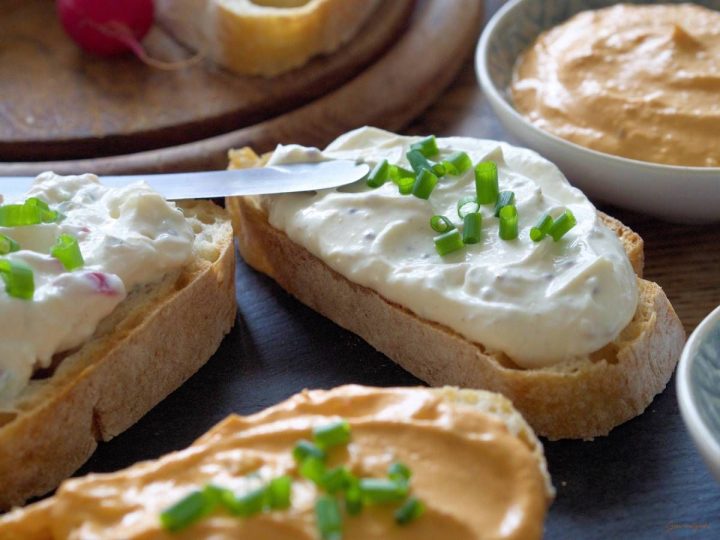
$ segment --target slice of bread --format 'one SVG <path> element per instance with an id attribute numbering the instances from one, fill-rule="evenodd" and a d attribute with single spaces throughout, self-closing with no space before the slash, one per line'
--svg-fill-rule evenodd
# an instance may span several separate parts
<path id="1" fill-rule="evenodd" d="M 271 277 L 299 300 L 362 338 L 413 374 L 433 386 L 450 385 L 491 390 L 506 395 L 538 433 L 551 439 L 574 438 L 588 439 L 607 434 L 612 428 L 641 413 L 666 385 L 678 360 L 684 341 L 684 330 L 665 294 L 658 285 L 641 279 L 643 264 L 643 247 L 641 238 L 618 221 L 601 214 L 601 219 L 621 240 L 638 278 L 640 298 L 634 318 L 615 340 L 584 358 L 540 369 L 522 369 L 505 355 L 487 352 L 481 343 L 470 342 L 451 328 L 421 318 L 404 307 L 389 301 L 374 290 L 350 281 L 268 223 L 268 217 L 256 198 L 228 198 L 226 205 L 232 217 L 241 255 L 249 265 Z M 235 166 L 249 166 L 253 153 L 239 151 L 231 154 Z"/>
<path id="2" fill-rule="evenodd" d="M 539 503 L 537 515 L 521 515 L 525 520 L 523 538 L 541 538 L 543 529 L 543 516 L 555 494 L 547 469 L 542 445 L 530 427 L 506 397 L 491 392 L 448 387 L 433 389 L 422 388 L 382 389 L 350 385 L 327 390 L 304 391 L 275 406 L 248 417 L 230 416 L 202 436 L 188 448 L 153 461 L 140 463 L 124 471 L 67 480 L 53 497 L 0 516 L 0 540 L 48 540 L 59 538 L 58 531 L 75 532 L 81 524 L 86 524 L 88 533 L 102 525 L 113 537 L 150 538 L 159 537 L 157 513 L 142 504 L 149 499 L 142 490 L 152 491 L 152 504 L 159 500 L 165 507 L 173 501 L 166 501 L 168 491 L 174 489 L 171 475 L 183 471 L 181 482 L 193 482 L 191 489 L 201 489 L 204 482 L 224 482 L 216 479 L 218 474 L 225 480 L 246 474 L 238 464 L 238 471 L 212 464 L 212 455 L 233 453 L 235 465 L 240 462 L 239 451 L 268 443 L 261 438 L 242 439 L 243 432 L 257 432 L 258 423 L 278 422 L 288 427 L 287 419 L 299 414 L 314 418 L 342 416 L 352 423 L 366 424 L 376 405 L 397 407 L 397 402 L 385 400 L 392 392 L 417 393 L 402 403 L 408 408 L 394 414 L 392 420 L 400 425 L 409 422 L 420 422 L 422 432 L 432 425 L 441 430 L 450 417 L 453 426 L 461 425 L 457 419 L 468 409 L 491 419 L 493 436 L 483 439 L 485 448 L 509 448 L 497 439 L 496 425 L 521 443 L 510 448 L 516 453 L 511 462 L 520 475 L 532 476 L 532 481 L 522 484 L 528 490 L 521 495 Z M 178 534 L 184 538 L 243 537 L 241 531 L 232 529 L 241 519 L 232 517 L 228 522 L 203 527 L 201 523 Z M 132 488 L 136 496 L 107 506 L 112 509 L 97 515 L 99 497 L 114 497 L 102 487 L 105 481 L 114 492 Z M 453 414 L 448 418 L 423 395 L 426 391 L 453 405 Z M 83 505 L 83 518 L 65 519 L 66 501 Z M 407 429 L 395 429 L 400 444 L 411 444 Z M 286 444 L 290 450 L 295 439 L 283 437 L 281 446 L 271 445 L 272 451 L 282 450 Z M 432 459 L 439 459 L 451 450 L 439 445 L 439 454 L 426 454 Z M 521 512 L 531 506 L 520 505 L 503 510 L 508 513 Z M 425 514 L 439 516 L 442 524 L 443 512 L 431 507 Z M 511 487 L 497 501 L 512 501 Z M 282 537 L 291 537 L 295 529 L 288 527 Z M 282 520 L 282 511 L 273 512 L 273 520 Z M 133 517 L 125 520 L 127 509 L 132 509 Z M 264 530 L 260 527 L 253 537 L 261 537 Z M 454 480 L 431 478 L 432 483 Z M 478 459 L 494 455 L 492 451 L 487 454 L 479 454 Z M 349 408 L 353 411 L 348 414 L 337 412 Z M 415 469 L 410 485 L 420 472 Z M 366 401 L 367 396 L 373 396 L 377 401 Z M 410 453 L 424 454 L 411 447 Z M 201 479 L 193 472 L 202 470 Z M 481 515 L 488 509 L 476 508 Z M 478 489 L 490 489 L 484 483 Z M 538 469 L 532 471 L 533 461 Z M 95 520 L 91 526 L 86 520 Z M 142 514 L 149 514 L 149 521 Z"/>
<path id="3" fill-rule="evenodd" d="M 22 503 L 29 498 L 46 493 L 79 468 L 95 450 L 98 441 L 109 440 L 129 427 L 200 368 L 216 350 L 224 336 L 234 324 L 236 309 L 234 278 L 234 250 L 231 225 L 224 210 L 209 202 L 190 201 L 179 204 L 196 234 L 192 261 L 182 269 L 165 276 L 161 282 L 135 289 L 109 316 L 102 320 L 92 338 L 79 348 L 57 355 L 53 360 L 53 366 L 32 380 L 10 409 L 0 409 L 0 510 Z"/>
<path id="4" fill-rule="evenodd" d="M 378 5 L 379 0 L 161 0 L 157 5 L 157 14 L 160 22 L 181 41 L 211 58 L 215 62 L 239 74 L 273 76 L 304 64 L 313 56 L 332 53 L 355 35 Z"/>

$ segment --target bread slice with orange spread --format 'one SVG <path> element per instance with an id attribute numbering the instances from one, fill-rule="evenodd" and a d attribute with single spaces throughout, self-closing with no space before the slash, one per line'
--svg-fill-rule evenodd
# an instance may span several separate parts
<path id="1" fill-rule="evenodd" d="M 419 539 L 452 538 L 456 540 L 497 537 L 520 540 L 541 539 L 546 511 L 554 495 L 540 441 L 507 399 L 490 392 L 452 388 L 380 388 L 344 386 L 328 390 L 306 390 L 253 416 L 229 416 L 186 449 L 109 474 L 97 474 L 65 481 L 53 497 L 0 517 L 0 539 L 43 540 L 98 537 L 131 539 L 190 538 L 328 538 L 327 506 L 338 516 L 331 529 L 344 539 Z M 271 485 L 284 482 L 280 495 Z M 351 510 L 350 501 L 362 501 Z M 407 508 L 421 509 L 408 514 Z"/>
<path id="2" fill-rule="evenodd" d="M 635 290 L 636 300 L 615 334 L 586 352 L 536 366 L 523 364 L 500 346 L 466 337 L 467 331 L 437 319 L 438 306 L 426 306 L 418 298 L 430 298 L 434 303 L 445 288 L 457 281 L 463 294 L 473 285 L 471 273 L 459 278 L 455 267 L 441 279 L 418 277 L 405 298 L 416 302 L 412 308 L 392 296 L 397 293 L 387 280 L 398 280 L 399 271 L 414 277 L 417 266 L 401 266 L 397 273 L 381 274 L 386 261 L 370 256 L 382 241 L 398 252 L 422 242 L 422 248 L 411 256 L 420 261 L 432 260 L 440 267 L 456 260 L 465 272 L 464 254 L 438 258 L 432 252 L 432 232 L 428 223 L 433 211 L 424 203 L 394 195 L 392 182 L 372 192 L 359 184 L 328 194 L 323 192 L 303 198 L 229 198 L 226 205 L 232 217 L 241 255 L 249 265 L 273 278 L 292 295 L 346 329 L 355 333 L 406 369 L 433 386 L 451 385 L 492 390 L 506 395 L 537 432 L 552 439 L 571 438 L 588 439 L 608 433 L 615 426 L 641 413 L 668 382 L 684 342 L 684 329 L 660 286 L 642 279 L 643 253 L 641 238 L 619 222 L 597 211 L 563 179 L 548 190 L 566 189 L 571 201 L 582 201 L 590 235 L 615 236 L 619 241 L 615 256 L 601 254 L 587 266 L 608 265 L 610 258 L 629 273 L 623 285 L 614 287 L 616 297 L 606 298 L 608 318 L 621 310 L 625 288 Z M 598 340 L 594 326 L 579 315 L 555 318 L 561 329 L 547 328 L 537 332 L 532 312 L 522 320 L 522 297 L 516 329 L 512 319 L 504 326 L 516 342 L 507 344 L 534 353 L 535 342 L 551 350 L 560 350 L 573 339 L 581 347 L 590 347 L 583 336 Z M 358 157 L 348 150 L 350 143 L 379 152 L 407 168 L 401 157 L 419 138 L 404 138 L 368 128 L 345 135 L 328 148 L 330 157 Z M 530 167 L 534 174 L 560 175 L 556 168 L 532 152 L 495 143 L 489 147 L 500 162 L 505 159 L 500 172 L 515 183 L 513 167 Z M 569 302 L 582 295 L 595 304 L 597 289 L 616 277 L 618 266 L 603 277 L 586 279 L 584 267 L 535 301 L 543 317 L 550 317 L 543 303 L 561 288 L 567 289 Z M 542 249 L 554 254 L 551 263 L 561 267 L 566 251 L 584 245 L 585 237 L 571 231 L 569 240 L 527 247 L 531 259 Z M 486 289 L 475 287 L 476 295 L 491 298 L 513 286 L 522 286 L 528 272 L 496 276 L 495 285 Z M 259 158 L 247 149 L 230 152 L 231 168 L 265 163 L 270 156 Z M 385 216 L 396 200 L 405 208 L 426 209 L 427 218 L 411 213 Z M 488 243 L 495 242 L 497 221 L 485 214 L 483 237 Z M 470 139 L 438 139 L 451 152 L 453 144 L 476 144 Z M 410 239 L 396 244 L 387 244 L 395 229 Z M 383 212 L 365 214 L 364 196 Z M 466 313 L 455 303 L 454 320 L 465 322 Z M 501 251 L 510 257 L 515 245 L 496 242 Z M 334 196 L 338 205 L 350 200 L 341 212 L 325 201 Z M 448 176 L 439 185 L 463 181 Z M 534 286 L 541 287 L 545 274 L 540 272 Z M 277 211 L 273 218 L 283 226 L 272 226 L 269 213 Z M 290 209 L 288 219 L 277 213 L 278 209 Z M 341 266 L 346 255 L 356 266 Z M 409 222 L 422 222 L 411 233 Z M 465 245 L 465 251 L 486 249 Z M 422 282 L 433 283 L 424 291 Z M 339 228 L 326 229 L 337 221 Z M 356 268 L 373 270 L 363 274 Z"/>

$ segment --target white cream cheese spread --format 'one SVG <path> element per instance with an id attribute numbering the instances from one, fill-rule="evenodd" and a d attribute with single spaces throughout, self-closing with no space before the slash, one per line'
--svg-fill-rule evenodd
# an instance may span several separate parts
<path id="1" fill-rule="evenodd" d="M 0 281 L 0 406 L 9 403 L 27 384 L 35 369 L 49 366 L 54 354 L 76 347 L 91 337 L 99 322 L 115 308 L 135 286 L 158 281 L 168 272 L 184 265 L 191 255 L 194 233 L 180 210 L 142 183 L 114 189 L 102 185 L 94 175 L 60 177 L 52 173 L 44 173 L 37 178 L 27 196 L 39 198 L 64 216 L 57 222 L 15 227 L 0 227 L 0 233 L 16 241 L 22 249 L 2 256 L 11 261 L 23 263 L 32 269 L 35 283 L 33 298 L 28 300 L 10 296 Z M 82 267 L 69 271 L 49 253 L 61 233 L 69 234 L 77 239 L 84 262 Z"/>
<path id="2" fill-rule="evenodd" d="M 523 368 L 542 368 L 589 354 L 612 341 L 634 316 L 638 299 L 636 276 L 617 236 L 601 224 L 594 207 L 578 189 L 572 188 L 557 167 L 534 152 L 494 141 L 455 137 L 437 139 L 442 157 L 456 151 L 466 151 L 474 163 L 490 159 L 498 164 L 500 190 L 514 190 L 519 218 L 519 238 L 509 241 L 498 238 L 499 225 L 491 206 L 483 206 L 482 241 L 443 257 L 435 252 L 430 217 L 440 213 L 459 223 L 456 206 L 460 197 L 476 194 L 472 168 L 460 177 L 442 177 L 428 200 L 401 195 L 392 181 L 375 190 L 362 181 L 336 190 L 263 197 L 271 225 L 285 232 L 288 236 L 351 281 L 370 288 L 422 318 L 443 325 L 491 351 L 502 352 Z M 325 159 L 355 159 L 373 164 L 383 159 L 407 168 L 406 151 L 420 137 L 405 137 L 373 128 L 361 128 L 340 137 L 321 152 L 296 146 L 279 146 L 268 164 Z M 578 222 L 558 243 L 549 238 L 535 244 L 527 233 L 544 212 L 557 212 L 565 207 L 572 211 Z"/>

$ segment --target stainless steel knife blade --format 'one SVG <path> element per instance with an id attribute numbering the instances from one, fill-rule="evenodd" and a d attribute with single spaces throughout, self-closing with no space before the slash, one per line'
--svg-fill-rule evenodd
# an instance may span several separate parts
<path id="1" fill-rule="evenodd" d="M 363 178 L 369 171 L 368 165 L 348 160 L 331 160 L 322 162 L 286 164 L 267 167 L 218 171 L 160 174 L 145 174 L 122 176 L 101 176 L 100 180 L 105 186 L 120 187 L 142 180 L 169 200 L 284 193 L 321 190 L 347 185 Z M 0 177 L 0 193 L 6 201 L 22 198 L 34 183 L 34 177 Z"/>

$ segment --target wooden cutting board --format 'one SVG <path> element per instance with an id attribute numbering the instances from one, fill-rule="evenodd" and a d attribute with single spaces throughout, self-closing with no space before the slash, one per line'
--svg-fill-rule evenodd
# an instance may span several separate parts
<path id="1" fill-rule="evenodd" d="M 48 27 L 48 39 L 64 40 L 48 6 L 47 0 L 12 0 L 0 26 L 0 116 L 3 120 L 0 134 L 0 176 L 31 174 L 50 169 L 60 173 L 96 172 L 105 173 L 216 169 L 226 166 L 226 149 L 250 144 L 262 152 L 283 141 L 322 146 L 347 129 L 367 124 L 398 130 L 431 103 L 451 81 L 473 49 L 482 26 L 483 10 L 482 0 L 386 0 L 359 37 L 330 57 L 320 58 L 301 69 L 273 79 L 239 77 L 206 67 L 173 73 L 158 72 L 131 59 L 101 60 L 87 57 L 66 43 L 53 61 L 47 60 L 53 49 L 39 37 L 27 38 L 19 47 L 38 54 L 37 67 L 23 70 L 14 58 L 17 38 L 5 37 L 21 25 L 19 13 L 35 13 Z M 118 101 L 118 111 L 110 115 L 95 92 L 99 85 Z M 66 103 L 51 89 L 60 87 L 74 97 Z M 21 95 L 35 86 L 36 97 L 26 99 Z M 54 135 L 36 127 L 41 124 L 56 128 Z M 164 93 L 155 94 L 154 83 L 164 86 Z M 121 87 L 108 81 L 123 80 Z M 37 79 L 32 70 L 46 75 Z M 188 54 L 178 48 L 173 54 Z M 203 90 L 204 81 L 212 86 Z M 168 39 L 157 35 L 152 40 Z M 8 103 L 5 94 L 14 97 Z"/>
<path id="2" fill-rule="evenodd" d="M 340 85 L 378 56 L 404 28 L 415 0 L 385 0 L 381 7 L 382 17 L 374 16 L 355 38 L 337 54 L 316 59 L 301 68 L 273 78 L 235 76 L 206 61 L 186 68 L 170 71 L 147 66 L 131 55 L 111 58 L 100 58 L 83 52 L 64 34 L 55 13 L 54 2 L 47 0 L 10 0 L 0 22 L 0 139 L 0 160 L 44 160 L 113 155 L 189 142 L 251 124 L 292 109 Z M 151 57 L 177 61 L 194 56 L 161 28 L 155 27 L 144 43 Z"/>

